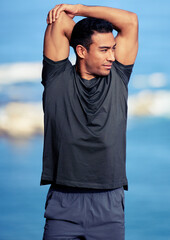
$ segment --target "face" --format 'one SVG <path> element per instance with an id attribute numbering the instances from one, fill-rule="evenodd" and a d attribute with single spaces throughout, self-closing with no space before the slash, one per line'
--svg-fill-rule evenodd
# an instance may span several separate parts
<path id="1" fill-rule="evenodd" d="M 84 60 L 86 74 L 90 77 L 101 76 L 105 76 L 109 74 L 110 72 L 113 61 L 115 61 L 115 49 L 116 45 L 114 37 L 112 33 L 108 33 L 96 33 L 92 35 L 92 43 L 90 46 L 89 51 L 87 51 Z"/>

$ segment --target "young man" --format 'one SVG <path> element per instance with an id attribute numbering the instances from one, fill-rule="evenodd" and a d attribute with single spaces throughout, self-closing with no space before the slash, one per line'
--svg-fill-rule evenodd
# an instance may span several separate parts
<path id="1" fill-rule="evenodd" d="M 136 14 L 118 9 L 106 7 L 78 5 L 61 4 L 56 6 L 49 13 L 47 19 L 48 26 L 45 34 L 44 45 L 44 54 L 42 80 L 44 86 L 43 99 L 44 121 L 44 135 L 43 168 L 41 180 L 41 184 L 51 184 L 46 201 L 45 215 L 46 221 L 43 240 L 69 240 L 73 239 L 100 240 L 124 240 L 124 189 L 127 190 L 128 186 L 126 175 L 126 132 L 127 110 L 127 87 L 138 49 L 138 22 Z M 76 63 L 73 67 L 68 59 L 69 53 L 69 44 L 74 48 L 76 55 Z M 75 24 L 72 19 L 75 15 L 87 17 Z M 112 33 L 113 27 L 118 33 L 115 39 Z"/>

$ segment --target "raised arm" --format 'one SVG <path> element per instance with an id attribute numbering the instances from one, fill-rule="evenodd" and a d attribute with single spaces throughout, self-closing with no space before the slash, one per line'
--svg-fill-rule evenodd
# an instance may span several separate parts
<path id="1" fill-rule="evenodd" d="M 99 18 L 106 20 L 112 23 L 114 27 L 114 28 L 118 33 L 115 39 L 117 44 L 116 47 L 115 54 L 116 60 L 117 60 L 121 63 L 127 65 L 133 64 L 136 58 L 138 49 L 138 19 L 136 14 L 131 12 L 119 9 L 107 7 L 93 6 L 87 6 L 79 4 L 80 5 L 61 4 L 59 8 L 57 9 L 56 18 L 59 17 L 61 12 L 64 11 L 69 11 L 70 13 L 70 8 L 74 8 L 75 6 L 76 11 L 75 9 L 74 15 Z"/>
<path id="2" fill-rule="evenodd" d="M 71 36 L 72 30 L 75 24 L 75 23 L 72 19 L 73 15 L 72 15 L 67 14 L 63 11 L 57 19 L 56 21 L 55 17 L 55 13 L 57 9 L 57 5 L 55 8 L 50 11 L 48 15 L 47 20 L 48 25 L 45 33 L 44 42 L 44 49 L 43 51 L 44 55 L 54 61 L 59 61 L 64 59 L 68 57 L 69 55 L 69 41 Z"/>

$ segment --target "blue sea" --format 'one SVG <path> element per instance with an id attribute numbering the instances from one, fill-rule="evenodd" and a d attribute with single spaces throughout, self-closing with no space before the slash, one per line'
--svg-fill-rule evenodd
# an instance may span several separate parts
<path id="1" fill-rule="evenodd" d="M 43 89 L 41 83 L 41 68 L 43 41 L 43 37 L 46 26 L 46 18 L 48 11 L 55 5 L 56 1 L 37 0 L 23 1 L 19 0 L 11 1 L 1 0 L 0 17 L 1 22 L 0 31 L 0 143 L 0 218 L 0 240 L 35 240 L 42 239 L 44 224 L 44 209 L 46 196 L 49 186 L 40 186 L 40 180 L 42 165 L 43 135 L 36 132 L 28 137 L 10 135 L 10 127 L 9 134 L 2 134 L 1 121 L 7 121 L 7 107 L 12 103 L 29 103 L 33 104 L 41 102 Z M 129 189 L 125 194 L 126 240 L 170 240 L 170 117 L 169 113 L 170 105 L 170 98 L 166 97 L 164 104 L 160 106 L 161 99 L 156 99 L 152 106 L 156 109 L 152 112 L 143 111 L 138 115 L 133 114 L 129 116 L 127 128 L 127 175 L 129 183 Z M 139 52 L 129 86 L 129 97 L 145 92 L 154 93 L 161 92 L 163 96 L 170 91 L 170 74 L 169 61 L 170 45 L 169 41 L 170 35 L 170 2 L 166 0 L 162 1 L 154 0 L 148 1 L 144 0 L 139 2 L 132 0 L 109 1 L 105 0 L 105 6 L 115 7 L 137 12 L 139 20 Z M 102 1 L 78 1 L 89 5 L 103 5 Z M 78 3 L 74 0 L 70 1 L 66 3 Z M 73 59 L 73 51 L 71 50 L 71 59 Z M 76 17 L 77 22 L 81 17 Z"/>

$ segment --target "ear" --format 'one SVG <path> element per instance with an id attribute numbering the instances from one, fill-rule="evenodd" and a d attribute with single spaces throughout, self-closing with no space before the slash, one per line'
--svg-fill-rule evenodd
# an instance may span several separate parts
<path id="1" fill-rule="evenodd" d="M 81 45 L 77 45 L 76 48 L 77 55 L 81 58 L 84 59 L 87 53 L 87 49 L 83 46 Z"/>

